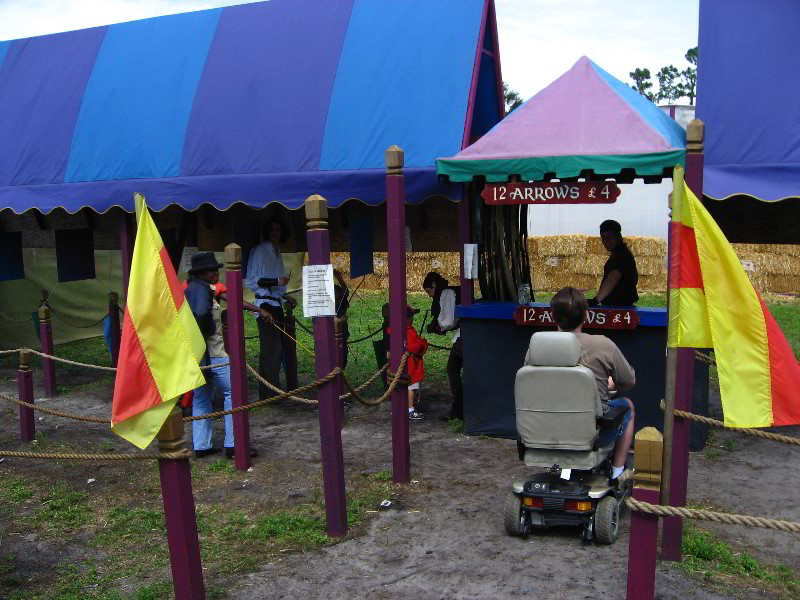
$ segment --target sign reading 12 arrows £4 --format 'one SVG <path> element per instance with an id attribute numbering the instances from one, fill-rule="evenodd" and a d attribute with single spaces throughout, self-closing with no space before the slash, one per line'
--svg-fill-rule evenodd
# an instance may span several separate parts
<path id="1" fill-rule="evenodd" d="M 481 193 L 487 205 L 542 204 L 585 204 L 615 203 L 621 192 L 615 182 L 602 181 L 600 182 L 577 182 L 573 183 L 559 182 L 537 182 L 531 183 L 515 182 L 496 184 L 487 184 Z"/>

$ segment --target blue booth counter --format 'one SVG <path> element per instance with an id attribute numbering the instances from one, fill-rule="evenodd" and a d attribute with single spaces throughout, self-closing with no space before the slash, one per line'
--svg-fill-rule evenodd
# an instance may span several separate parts
<path id="1" fill-rule="evenodd" d="M 515 317 L 519 304 L 503 302 L 478 302 L 469 306 L 457 306 L 464 348 L 464 427 L 467 434 L 496 436 L 516 439 L 514 392 L 514 381 L 517 370 L 522 366 L 531 335 L 538 330 L 554 330 L 554 326 L 518 325 Z M 587 333 L 605 335 L 616 343 L 636 372 L 636 386 L 625 394 L 633 401 L 636 412 L 636 430 L 649 426 L 663 428 L 663 413 L 660 409 L 660 402 L 664 395 L 666 362 L 667 312 L 665 308 L 636 307 L 619 307 L 626 309 L 635 309 L 639 324 L 633 329 L 614 329 L 584 328 Z M 693 394 L 693 411 L 700 414 L 707 414 L 708 398 L 708 364 L 696 361 Z M 700 427 L 695 423 L 692 430 L 691 444 L 693 448 L 702 448 L 707 434 L 707 426 Z M 523 306 L 542 309 L 550 308 L 548 303 L 532 303 Z M 602 311 L 608 307 L 588 309 Z"/>

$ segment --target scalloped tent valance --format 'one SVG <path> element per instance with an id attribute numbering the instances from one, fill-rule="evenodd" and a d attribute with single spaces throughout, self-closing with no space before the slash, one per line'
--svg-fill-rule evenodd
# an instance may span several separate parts
<path id="1" fill-rule="evenodd" d="M 438 156 L 454 153 L 500 120 L 503 108 L 493 0 L 385 2 L 381 0 L 273 0 L 0 43 L 0 208 L 20 213 L 33 207 L 46 213 L 59 206 L 72 213 L 87 206 L 100 213 L 115 205 L 133 211 L 132 193 L 143 192 L 154 211 L 176 203 L 190 211 L 207 202 L 223 210 L 238 202 L 259 208 L 273 201 L 297 209 L 310 194 L 322 194 L 334 208 L 351 197 L 375 206 L 385 198 L 384 150 L 394 143 L 405 149 L 407 202 L 417 203 L 434 194 L 460 200 L 461 187 L 436 180 L 434 160 Z"/>

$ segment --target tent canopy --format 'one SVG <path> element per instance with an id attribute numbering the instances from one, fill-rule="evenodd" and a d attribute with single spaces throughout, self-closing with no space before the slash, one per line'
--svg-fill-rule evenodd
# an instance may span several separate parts
<path id="1" fill-rule="evenodd" d="M 471 181 L 475 176 L 480 176 L 491 182 L 507 181 L 511 176 L 520 176 L 522 180 L 533 181 L 549 177 L 562 179 L 576 177 L 587 171 L 609 176 L 633 169 L 636 176 L 660 176 L 684 162 L 685 148 L 685 132 L 669 116 L 628 86 L 615 78 L 584 56 L 569 70 L 514 111 L 478 141 L 451 158 L 437 158 L 437 173 L 457 182 Z"/>
<path id="2" fill-rule="evenodd" d="M 150 207 L 158 211 L 175 202 L 190 211 L 206 202 L 223 211 L 237 201 L 259 208 L 273 201 L 297 209 L 309 194 L 323 194 L 334 207 L 353 197 L 375 206 L 385 199 L 384 149 L 395 143 L 405 150 L 407 202 L 416 203 L 436 194 L 460 199 L 459 187 L 436 180 L 434 157 L 452 154 L 496 123 L 503 113 L 493 0 L 460 0 L 456 2 L 357 0 L 273 0 L 0 43 L 0 207 L 19 213 L 34 207 L 46 213 L 59 206 L 71 213 L 87 206 L 101 213 L 116 205 L 132 211 L 132 192 L 145 193 Z"/>
<path id="3" fill-rule="evenodd" d="M 752 2 L 748 0 L 704 1 L 700 2 L 697 89 L 697 117 L 706 124 L 705 145 L 704 194 L 710 198 L 723 199 L 735 195 L 747 195 L 763 201 L 771 201 L 800 196 L 800 67 L 800 60 L 796 40 L 800 25 L 800 3 L 795 0 L 769 0 L 765 2 Z"/>

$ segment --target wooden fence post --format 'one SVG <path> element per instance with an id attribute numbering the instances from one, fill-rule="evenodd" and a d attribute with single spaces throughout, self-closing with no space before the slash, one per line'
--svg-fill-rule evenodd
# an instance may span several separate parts
<path id="1" fill-rule="evenodd" d="M 394 145 L 385 150 L 385 160 L 387 168 L 387 243 L 389 278 L 390 334 L 390 369 L 397 374 L 407 342 L 406 337 L 407 322 L 405 224 L 404 165 L 404 153 L 402 149 Z M 393 464 L 393 483 L 408 483 L 410 479 L 410 453 L 407 385 L 399 384 L 394 389 L 391 396 Z"/>
<path id="2" fill-rule="evenodd" d="M 238 244 L 229 244 L 225 249 L 227 300 L 227 334 L 230 369 L 232 405 L 235 408 L 248 404 L 247 389 L 245 343 L 244 337 L 242 251 Z M 244 410 L 233 414 L 235 469 L 246 471 L 250 466 L 249 412 Z"/>
<path id="3" fill-rule="evenodd" d="M 654 600 L 657 549 L 658 516 L 631 510 L 631 520 L 629 546 L 627 591 L 627 600 Z M 633 493 L 634 499 L 653 504 L 659 504 L 661 475 L 662 471 L 663 436 L 658 430 L 652 427 L 646 427 L 637 432 L 635 439 L 635 469 Z"/>
<path id="4" fill-rule="evenodd" d="M 342 322 L 334 320 L 334 333 L 336 353 L 336 364 L 343 372 L 345 367 L 344 361 L 345 355 L 345 343 L 343 330 L 344 326 Z M 338 394 L 340 398 L 344 392 L 344 385 L 342 379 L 338 377 L 339 387 Z M 342 419 L 344 418 L 345 400 L 340 400 Z"/>
<path id="5" fill-rule="evenodd" d="M 670 468 L 668 498 L 662 498 L 662 504 L 685 507 L 687 496 L 689 452 L 691 424 L 688 420 L 676 416 L 673 423 L 671 463 L 665 467 Z M 687 164 L 684 178 L 687 185 L 698 198 L 702 199 L 704 157 L 703 151 L 704 125 L 702 121 L 695 119 L 687 127 Z M 675 398 L 674 409 L 692 412 L 695 348 L 677 348 L 676 367 Z M 663 556 L 665 560 L 680 561 L 682 557 L 682 517 L 665 517 L 663 523 Z"/>
<path id="6" fill-rule="evenodd" d="M 339 399 L 340 382 L 338 377 L 317 388 L 317 397 L 319 404 L 321 455 L 328 535 L 334 537 L 346 535 L 347 529 L 346 496 L 345 488 L 341 431 L 341 407 Z M 313 195 L 305 200 L 305 212 L 307 220 L 307 240 L 309 256 L 309 265 L 330 265 L 330 244 L 328 224 L 327 201 L 321 196 Z M 319 379 L 329 374 L 337 365 L 336 351 L 333 327 L 333 317 L 313 317 L 313 325 L 316 377 Z"/>
<path id="7" fill-rule="evenodd" d="M 32 373 L 30 367 L 30 363 L 31 353 L 27 350 L 21 350 L 19 355 L 20 363 L 18 373 L 18 394 L 20 401 L 32 404 L 34 403 Z M 20 438 L 22 442 L 28 442 L 32 441 L 35 435 L 35 424 L 34 409 L 21 406 L 19 407 L 20 429 Z"/>
<path id="8" fill-rule="evenodd" d="M 41 306 L 38 310 L 40 325 L 40 342 L 41 352 L 45 354 L 53 355 L 53 338 L 51 318 L 51 309 L 47 306 Z M 48 358 L 42 357 L 43 375 L 43 380 L 46 397 L 56 397 L 56 387 L 55 364 L 53 360 Z"/>
<path id="9" fill-rule="evenodd" d="M 158 459 L 172 574 L 175 600 L 204 600 L 205 593 L 192 487 L 190 462 L 188 458 L 178 459 Z M 176 452 L 186 449 L 184 437 L 184 427 L 180 408 L 175 406 L 158 434 L 158 446 L 160 452 Z"/>
<path id="10" fill-rule="evenodd" d="M 120 310 L 118 300 L 118 294 L 115 292 L 109 292 L 108 297 L 109 300 L 108 313 L 110 327 L 111 349 L 111 366 L 115 368 L 118 366 L 121 339 L 120 320 Z"/>

